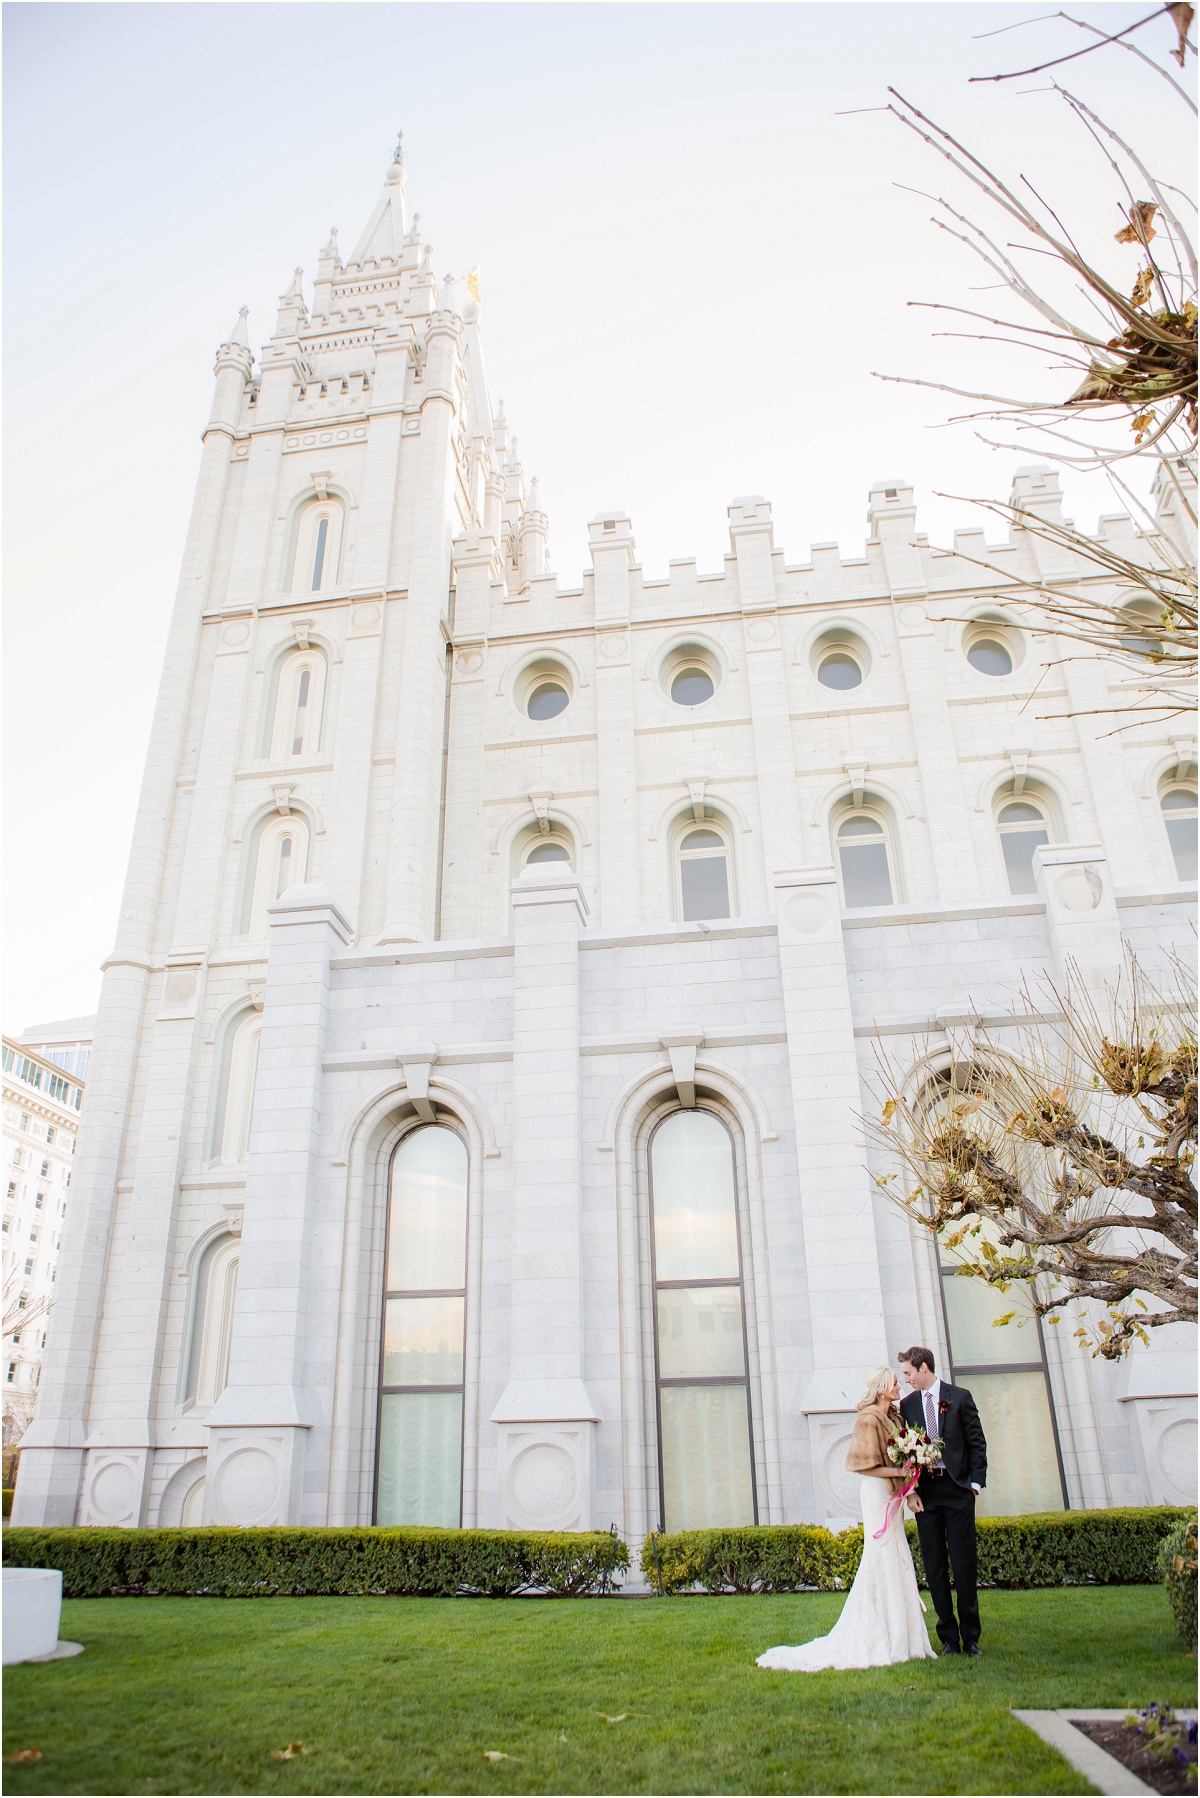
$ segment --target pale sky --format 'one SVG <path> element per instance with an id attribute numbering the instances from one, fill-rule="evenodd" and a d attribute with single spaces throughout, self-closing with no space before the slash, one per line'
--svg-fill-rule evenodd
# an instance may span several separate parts
<path id="1" fill-rule="evenodd" d="M 930 314 L 905 308 L 910 297 L 971 298 L 981 278 L 962 250 L 929 224 L 930 204 L 897 184 L 945 191 L 941 167 L 886 114 L 839 112 L 879 106 L 892 84 L 1015 180 L 1024 172 L 1072 224 L 1111 245 L 1112 184 L 1044 77 L 969 88 L 967 76 L 1018 68 L 1078 45 L 1078 34 L 1053 21 L 980 42 L 979 35 L 1038 15 L 1038 5 L 893 3 L 655 4 L 153 3 L 5 6 L 7 791 L 6 1030 L 94 1009 L 113 936 L 156 685 L 208 405 L 214 350 L 246 303 L 257 350 L 297 262 L 310 280 L 331 223 L 347 254 L 373 205 L 399 129 L 405 130 L 409 192 L 440 273 L 481 269 L 488 370 L 549 513 L 551 560 L 564 586 L 578 586 L 591 515 L 625 509 L 649 579 L 683 555 L 715 569 L 728 545 L 725 508 L 737 494 L 767 495 L 789 563 L 806 561 L 810 542 L 838 539 L 845 555 L 862 554 L 867 489 L 878 476 L 905 476 L 916 486 L 920 528 L 945 543 L 968 509 L 936 493 L 1006 497 L 1018 456 L 983 448 L 967 427 L 940 428 L 954 401 L 872 379 L 873 368 L 953 381 L 973 361 L 987 386 L 998 351 L 937 340 Z M 1192 166 L 1182 110 L 1135 60 L 1108 49 L 1062 73 L 1171 180 Z M 1113 501 L 1096 483 L 1069 481 L 1067 510 L 1088 530 Z M 1147 12 L 1117 0 L 1076 10 L 1112 30 Z"/>

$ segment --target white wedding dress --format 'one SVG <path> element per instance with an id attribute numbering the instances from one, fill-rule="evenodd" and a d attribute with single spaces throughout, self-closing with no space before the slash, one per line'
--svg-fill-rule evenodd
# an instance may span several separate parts
<path id="1" fill-rule="evenodd" d="M 862 1475 L 859 1483 L 864 1522 L 864 1549 L 862 1559 L 837 1623 L 828 1635 L 797 1646 L 777 1646 L 758 1657 L 757 1665 L 766 1669 L 803 1671 L 844 1670 L 889 1665 L 915 1659 L 936 1658 L 923 1621 L 926 1608 L 920 1596 L 905 1531 L 903 1506 L 882 1539 L 876 1540 L 873 1533 L 883 1527 L 890 1491 L 890 1483 L 879 1477 Z"/>

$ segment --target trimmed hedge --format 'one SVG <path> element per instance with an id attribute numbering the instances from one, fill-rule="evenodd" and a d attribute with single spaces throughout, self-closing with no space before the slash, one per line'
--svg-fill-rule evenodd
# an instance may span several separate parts
<path id="1" fill-rule="evenodd" d="M 630 1564 L 627 1545 L 613 1533 L 535 1533 L 423 1528 L 225 1528 L 135 1529 L 14 1527 L 4 1533 L 3 1552 L 5 1564 L 62 1569 L 64 1597 L 171 1595 L 239 1597 L 322 1595 L 475 1595 L 499 1597 L 537 1590 L 565 1597 L 609 1591 Z"/>
<path id="2" fill-rule="evenodd" d="M 1156 1584 L 1160 1543 L 1191 1514 L 1174 1506 L 1130 1508 L 977 1519 L 979 1585 L 1015 1588 L 1086 1584 Z M 697 1587 L 708 1592 L 767 1593 L 842 1589 L 850 1584 L 862 1555 L 862 1525 L 836 1534 L 817 1526 L 766 1526 L 648 1535 L 641 1551 L 641 1566 L 648 1583 L 669 1593 Z M 906 1526 L 919 1582 L 925 1584 L 914 1521 Z"/>
<path id="3" fill-rule="evenodd" d="M 1166 1586 L 1168 1600 L 1180 1635 L 1194 1650 L 1197 1644 L 1197 1512 L 1193 1512 L 1173 1528 L 1160 1545 L 1157 1560 L 1158 1570 Z"/>

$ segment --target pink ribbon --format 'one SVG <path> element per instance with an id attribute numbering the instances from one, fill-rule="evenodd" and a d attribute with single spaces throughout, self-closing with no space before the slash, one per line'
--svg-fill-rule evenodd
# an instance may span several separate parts
<path id="1" fill-rule="evenodd" d="M 880 1540 L 888 1533 L 908 1496 L 917 1486 L 919 1478 L 919 1469 L 913 1464 L 906 1464 L 904 1471 L 908 1476 L 907 1482 L 889 1498 L 885 1514 L 885 1520 L 883 1526 L 873 1534 L 873 1539 Z"/>

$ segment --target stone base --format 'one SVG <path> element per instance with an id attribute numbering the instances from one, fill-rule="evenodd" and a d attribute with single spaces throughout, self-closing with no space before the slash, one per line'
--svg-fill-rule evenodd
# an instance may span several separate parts
<path id="1" fill-rule="evenodd" d="M 585 1531 L 594 1527 L 592 1514 L 594 1421 L 536 1422 L 500 1423 L 498 1460 L 500 1529 Z"/>
<path id="2" fill-rule="evenodd" d="M 307 1430 L 302 1427 L 228 1427 L 211 1427 L 204 1495 L 203 1524 L 244 1527 L 288 1525 L 298 1520 L 304 1445 Z"/>

